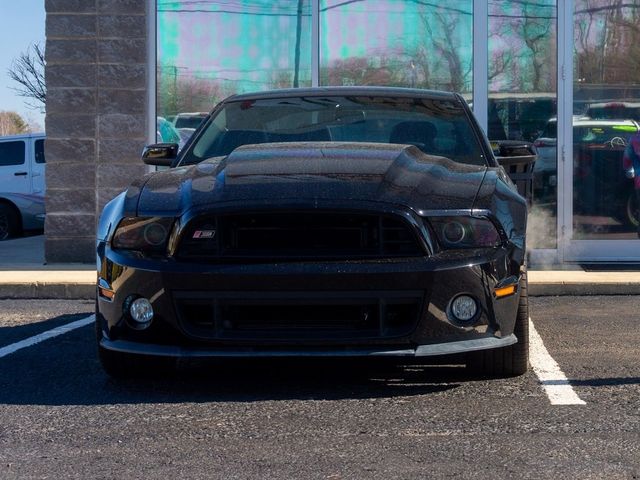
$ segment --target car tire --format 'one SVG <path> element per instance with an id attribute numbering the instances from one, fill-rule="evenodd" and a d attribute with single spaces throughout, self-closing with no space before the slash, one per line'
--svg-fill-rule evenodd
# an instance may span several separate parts
<path id="1" fill-rule="evenodd" d="M 176 363 L 171 359 L 160 357 L 124 353 L 111 350 L 104 348 L 100 344 L 103 334 L 98 321 L 99 316 L 96 315 L 95 327 L 99 360 L 103 369 L 108 375 L 114 379 L 125 379 L 146 377 L 153 378 L 163 377 L 172 373 Z"/>
<path id="2" fill-rule="evenodd" d="M 15 209 L 9 205 L 5 204 L 0 204 L 0 241 L 15 237 L 19 232 L 19 218 Z"/>
<path id="3" fill-rule="evenodd" d="M 522 274 L 519 286 L 520 294 L 514 329 L 514 333 L 518 340 L 516 344 L 497 349 L 483 350 L 469 355 L 467 361 L 467 368 L 475 374 L 492 377 L 510 377 L 522 375 L 528 371 L 529 344 L 529 329 L 528 290 L 527 274 L 525 269 Z"/>
<path id="4" fill-rule="evenodd" d="M 99 320 L 98 319 L 99 317 L 96 311 L 95 331 L 97 340 L 98 356 L 99 360 L 103 369 L 110 377 L 117 378 L 127 378 L 131 376 L 132 370 L 126 366 L 130 363 L 127 355 L 119 352 L 115 352 L 104 348 L 100 344 L 103 335 Z"/>
<path id="5" fill-rule="evenodd" d="M 132 369 L 127 369 L 126 365 L 130 362 L 125 359 L 125 354 L 108 350 L 98 345 L 98 354 L 101 365 L 103 369 L 110 377 L 118 379 L 134 377 Z"/>

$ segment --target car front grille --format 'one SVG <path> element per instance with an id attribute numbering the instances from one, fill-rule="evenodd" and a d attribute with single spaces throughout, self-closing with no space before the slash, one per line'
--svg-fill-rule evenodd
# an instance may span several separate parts
<path id="1" fill-rule="evenodd" d="M 174 299 L 181 326 L 190 336 L 202 339 L 221 340 L 227 339 L 268 341 L 273 340 L 304 340 L 313 341 L 336 340 L 375 339 L 393 338 L 407 335 L 415 329 L 421 309 L 422 301 L 421 292 L 342 292 L 338 294 L 299 292 L 270 293 L 258 292 L 223 292 L 213 295 L 209 292 L 174 292 Z"/>
<path id="2" fill-rule="evenodd" d="M 184 261 L 222 261 L 243 260 L 292 261 L 308 259 L 329 260 L 420 256 L 424 253 L 412 226 L 399 216 L 332 212 L 305 212 L 233 214 L 199 217 L 191 221 L 185 230 L 177 251 L 177 258 Z"/>

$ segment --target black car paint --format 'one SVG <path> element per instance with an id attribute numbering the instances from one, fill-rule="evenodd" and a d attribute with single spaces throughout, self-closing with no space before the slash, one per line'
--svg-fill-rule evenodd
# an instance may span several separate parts
<path id="1" fill-rule="evenodd" d="M 202 162 L 192 167 L 179 167 L 167 175 L 154 175 L 146 182 L 139 198 L 138 215 L 163 215 L 195 209 L 205 208 L 227 202 L 294 201 L 303 196 L 306 202 L 333 199 L 346 202 L 362 200 L 410 206 L 416 210 L 469 209 L 486 172 L 486 167 L 463 165 L 441 157 L 428 156 L 416 148 L 396 145 L 355 143 L 310 143 L 306 144 L 267 144 L 240 147 L 225 158 Z"/>
<path id="2" fill-rule="evenodd" d="M 414 346 L 493 336 L 509 336 L 513 331 L 518 295 L 495 299 L 494 287 L 519 276 L 525 253 L 526 204 L 502 169 L 497 164 L 486 141 L 481 141 L 487 160 L 487 167 L 471 166 L 424 154 L 414 147 L 382 144 L 277 144 L 241 147 L 225 158 L 214 158 L 198 164 L 150 174 L 135 182 L 106 206 L 98 227 L 97 257 L 100 286 L 114 292 L 113 300 L 98 296 L 98 322 L 106 339 L 176 345 L 186 349 L 195 346 L 210 348 L 211 356 L 230 346 L 291 345 L 289 340 L 233 339 L 203 339 L 188 334 L 180 323 L 169 292 L 262 292 L 267 295 L 285 292 L 304 296 L 305 292 L 350 292 L 358 284 L 358 290 L 381 292 L 402 290 L 423 292 L 422 310 L 414 331 L 402 337 L 359 339 L 354 345 Z M 337 265 L 333 262 L 301 262 L 266 264 L 204 264 L 177 261 L 171 254 L 189 220 L 206 211 L 273 208 L 274 203 L 282 210 L 343 209 L 358 211 L 388 211 L 413 220 L 412 225 L 423 225 L 421 218 L 435 215 L 486 214 L 502 227 L 503 247 L 458 251 L 440 250 L 427 231 L 418 232 L 425 240 L 425 256 L 405 259 L 349 261 Z M 135 252 L 115 251 L 109 246 L 116 224 L 126 216 L 169 216 L 177 218 L 167 258 L 149 258 Z M 125 298 L 133 293 L 155 300 L 156 317 L 150 329 L 140 332 L 129 328 L 122 307 Z M 453 292 L 466 292 L 480 300 L 481 316 L 473 327 L 452 324 L 445 314 Z M 302 344 L 341 347 L 354 344 L 341 338 L 305 339 Z M 246 101 L 254 97 L 238 96 L 229 101 Z M 415 96 L 415 90 L 401 93 Z M 474 120 L 471 125 L 480 134 Z M 390 89 L 380 89 L 388 96 Z"/>

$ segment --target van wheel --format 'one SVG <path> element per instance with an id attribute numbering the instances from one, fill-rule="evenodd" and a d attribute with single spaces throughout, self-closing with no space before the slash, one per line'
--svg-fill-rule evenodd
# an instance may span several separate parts
<path id="1" fill-rule="evenodd" d="M 15 236 L 19 233 L 19 226 L 18 217 L 16 212 L 13 208 L 8 205 L 4 204 L 0 204 L 0 241 L 5 240 L 11 238 Z"/>

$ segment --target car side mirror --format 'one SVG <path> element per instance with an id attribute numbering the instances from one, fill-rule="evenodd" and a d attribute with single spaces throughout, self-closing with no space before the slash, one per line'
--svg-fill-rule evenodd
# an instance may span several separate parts
<path id="1" fill-rule="evenodd" d="M 506 172 L 517 187 L 520 194 L 531 204 L 533 192 L 533 179 L 535 162 L 537 158 L 537 151 L 535 147 L 532 143 L 524 141 L 509 140 L 491 141 L 491 143 L 496 159 Z"/>
<path id="2" fill-rule="evenodd" d="M 171 166 L 173 162 L 176 158 L 178 153 L 179 145 L 175 143 L 159 143 L 145 146 L 142 155 L 142 159 L 145 164 L 155 166 Z"/>

